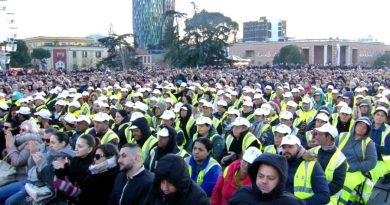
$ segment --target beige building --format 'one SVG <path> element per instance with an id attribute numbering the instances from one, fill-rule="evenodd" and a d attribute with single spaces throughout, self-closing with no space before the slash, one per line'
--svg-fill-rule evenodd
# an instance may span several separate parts
<path id="1" fill-rule="evenodd" d="M 96 67 L 97 63 L 107 56 L 107 49 L 101 45 L 92 38 L 76 37 L 46 37 L 40 36 L 36 37 L 24 39 L 30 52 L 36 48 L 43 48 L 50 51 L 51 55 L 51 58 L 47 59 L 46 62 L 47 69 L 51 69 L 53 68 L 72 69 L 85 68 Z"/>
<path id="2" fill-rule="evenodd" d="M 305 55 L 306 63 L 324 65 L 328 64 L 339 65 L 372 65 L 376 58 L 380 55 L 390 51 L 390 45 L 386 45 L 382 43 L 374 42 L 364 42 L 339 39 L 306 39 L 304 40 L 295 40 L 284 42 L 253 42 L 237 43 L 229 48 L 230 55 L 238 56 L 245 59 L 251 59 L 251 64 L 253 65 L 272 64 L 273 59 L 282 47 L 289 45 L 294 45 L 300 47 Z"/>

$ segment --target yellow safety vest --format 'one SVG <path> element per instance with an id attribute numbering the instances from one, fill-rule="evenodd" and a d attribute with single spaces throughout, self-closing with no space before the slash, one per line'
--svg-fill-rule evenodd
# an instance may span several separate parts
<path id="1" fill-rule="evenodd" d="M 177 153 L 175 155 L 179 156 L 185 160 L 186 160 L 186 158 L 190 156 L 187 151 L 186 151 L 183 149 L 179 147 L 179 150 L 181 150 Z M 151 170 L 155 155 L 156 152 L 154 147 L 150 152 L 150 160 L 148 166 L 149 170 Z"/>
<path id="2" fill-rule="evenodd" d="M 197 178 L 196 182 L 199 186 L 203 183 L 204 177 L 212 167 L 216 166 L 220 167 L 219 163 L 214 159 L 211 156 L 210 159 L 206 167 L 199 172 Z M 191 178 L 192 174 L 193 171 L 191 165 L 190 166 L 187 159 L 188 169 Z"/>
<path id="3" fill-rule="evenodd" d="M 242 152 L 243 154 L 245 150 L 248 149 L 251 144 L 255 141 L 257 141 L 260 145 L 259 149 L 261 149 L 262 144 L 261 143 L 251 132 L 248 132 L 244 137 L 244 138 L 242 142 Z M 228 135 L 226 141 L 226 147 L 229 152 L 230 148 L 230 147 L 234 139 L 235 138 L 231 135 Z"/>
<path id="4" fill-rule="evenodd" d="M 316 161 L 304 161 L 306 160 L 302 161 L 298 167 L 294 176 L 294 194 L 297 198 L 302 199 L 306 199 L 311 197 L 315 194 L 314 193 L 312 189 L 311 178 Z"/>
<path id="5" fill-rule="evenodd" d="M 381 141 L 380 147 L 381 146 L 385 146 L 385 141 L 387 136 L 390 132 L 390 126 L 386 124 L 385 123 L 386 129 L 385 127 L 385 131 L 382 132 Z M 386 165 L 387 169 L 390 170 L 390 155 L 387 155 L 381 154 L 383 160 Z"/>
<path id="6" fill-rule="evenodd" d="M 89 103 L 83 103 L 83 104 L 80 109 L 80 111 L 82 115 L 86 115 L 86 116 L 90 115 L 90 108 L 88 104 Z"/>
<path id="7" fill-rule="evenodd" d="M 265 153 L 277 154 L 277 150 L 276 150 L 274 145 L 269 145 L 265 147 L 264 152 Z"/>
<path id="8" fill-rule="evenodd" d="M 332 125 L 335 127 L 337 127 L 338 121 L 338 116 L 337 118 L 332 120 Z M 351 130 L 352 129 L 354 124 L 354 120 L 351 118 L 349 129 L 350 132 Z"/>
<path id="9" fill-rule="evenodd" d="M 113 140 L 117 139 L 118 144 L 119 143 L 119 139 L 120 140 L 116 133 L 110 129 L 108 129 L 106 133 L 105 133 L 100 141 L 101 144 L 106 144 L 112 141 Z"/>
<path id="10" fill-rule="evenodd" d="M 145 142 L 142 147 L 141 150 L 141 158 L 143 163 L 146 158 L 148 154 L 149 155 L 153 147 L 157 144 L 158 140 L 153 136 L 151 135 Z"/>
<path id="11" fill-rule="evenodd" d="M 339 148 L 338 149 L 337 147 L 335 152 L 330 159 L 324 171 L 327 180 L 329 184 L 333 179 L 334 170 L 335 170 L 342 164 L 346 161 L 346 158 Z M 317 155 L 318 155 L 319 150 L 321 147 L 322 146 L 317 146 L 308 151 L 311 152 Z"/>
<path id="12" fill-rule="evenodd" d="M 338 149 L 342 150 L 348 141 L 350 137 L 350 133 L 348 132 L 344 132 L 339 135 L 338 145 Z M 367 137 L 364 139 L 362 139 L 362 152 L 363 160 L 365 157 L 365 151 L 368 144 L 372 141 L 371 138 Z"/>

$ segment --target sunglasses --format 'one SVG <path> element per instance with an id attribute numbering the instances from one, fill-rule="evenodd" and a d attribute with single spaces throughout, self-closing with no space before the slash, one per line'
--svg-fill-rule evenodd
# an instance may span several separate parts
<path id="1" fill-rule="evenodd" d="M 41 139 L 44 140 L 42 141 L 46 143 L 50 143 L 50 139 Z"/>
<path id="2" fill-rule="evenodd" d="M 105 155 L 95 154 L 94 158 L 97 160 L 102 159 L 100 158 L 105 157 L 103 156 Z"/>

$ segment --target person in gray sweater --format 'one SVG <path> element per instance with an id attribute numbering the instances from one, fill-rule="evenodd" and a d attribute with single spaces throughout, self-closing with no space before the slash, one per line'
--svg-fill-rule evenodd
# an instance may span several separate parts
<path id="1" fill-rule="evenodd" d="M 370 138 L 370 128 L 372 124 L 369 118 L 365 117 L 359 117 L 355 122 L 353 127 L 349 133 L 342 133 L 337 137 L 335 141 L 337 146 L 343 153 L 346 157 L 349 167 L 347 171 L 341 198 L 344 199 L 349 199 L 352 192 L 356 187 L 364 183 L 369 176 L 368 172 L 376 166 L 377 159 L 375 144 Z M 369 197 L 371 193 L 361 193 L 363 197 Z"/>

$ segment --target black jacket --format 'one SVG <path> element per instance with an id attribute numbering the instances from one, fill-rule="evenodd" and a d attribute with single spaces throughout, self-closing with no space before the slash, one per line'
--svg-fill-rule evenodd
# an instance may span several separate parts
<path id="1" fill-rule="evenodd" d="M 93 174 L 89 173 L 88 175 L 82 183 L 80 187 L 81 189 L 81 193 L 76 204 L 81 205 L 87 205 L 91 204 L 98 205 L 105 205 L 108 203 L 114 183 L 116 175 L 118 174 L 119 170 L 118 166 L 101 173 L 97 174 Z"/>
<path id="2" fill-rule="evenodd" d="M 141 197 L 146 195 L 153 181 L 153 174 L 146 170 L 144 170 L 132 178 L 128 177 L 125 172 L 120 172 L 116 177 L 108 205 L 136 205 L 140 204 Z"/>
<path id="3" fill-rule="evenodd" d="M 252 186 L 241 187 L 237 192 L 233 195 L 228 204 L 231 205 L 246 205 L 250 204 L 257 205 L 259 204 L 264 205 L 268 204 L 277 205 L 304 205 L 305 202 L 296 198 L 296 197 L 289 193 L 285 191 L 285 186 L 287 179 L 287 163 L 286 159 L 282 156 L 274 154 L 265 153 L 260 156 L 249 166 L 248 170 L 248 174 L 252 182 Z M 257 173 L 259 168 L 261 164 L 266 164 L 274 167 L 278 171 L 279 177 L 279 182 L 275 188 L 271 192 L 266 194 L 261 192 L 261 190 L 257 187 L 256 183 Z"/>
<path id="4" fill-rule="evenodd" d="M 205 205 L 209 205 L 210 203 L 205 192 L 197 185 L 191 179 L 188 172 L 188 168 L 184 160 L 179 156 L 172 154 L 167 154 L 166 156 L 162 157 L 158 163 L 157 167 L 155 171 L 155 178 L 152 186 L 144 200 L 143 205 Z M 160 184 L 162 180 L 166 180 L 173 184 L 177 190 L 174 194 L 164 195 L 160 188 Z"/>

